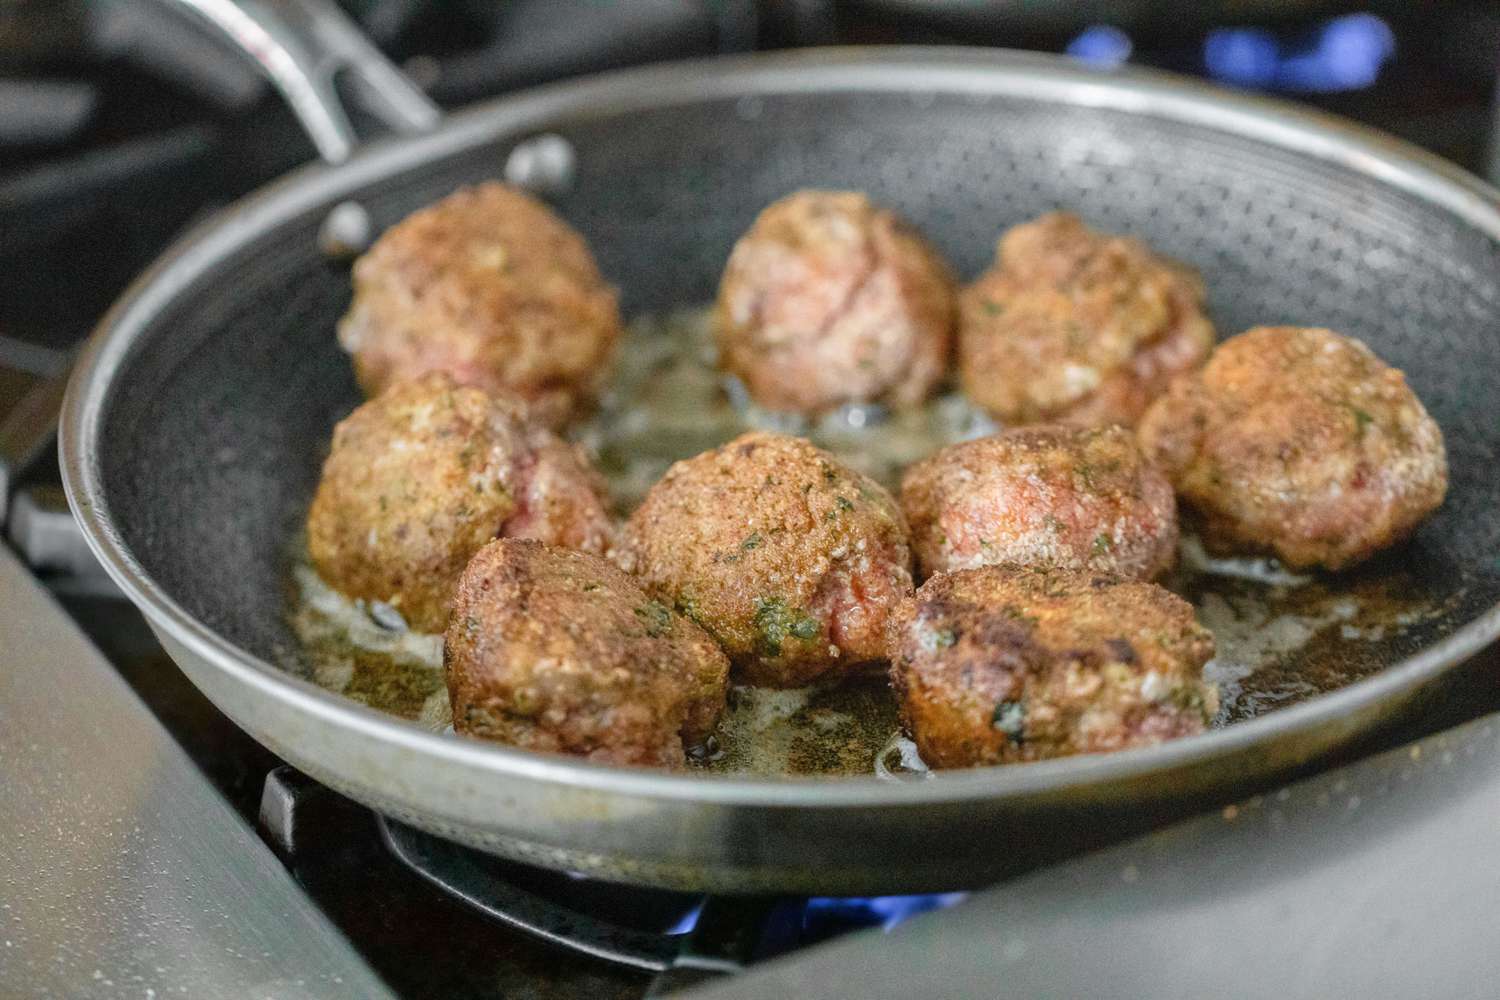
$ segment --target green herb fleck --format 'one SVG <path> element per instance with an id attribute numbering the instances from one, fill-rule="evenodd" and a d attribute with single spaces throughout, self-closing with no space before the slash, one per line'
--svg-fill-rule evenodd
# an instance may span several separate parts
<path id="1" fill-rule="evenodd" d="M 922 634 L 920 641 L 923 648 L 928 651 L 933 651 L 951 647 L 957 642 L 958 636 L 955 630 L 946 628 L 925 630 Z"/>
<path id="2" fill-rule="evenodd" d="M 808 640 L 817 638 L 822 630 L 817 622 L 802 612 L 787 608 L 785 600 L 779 597 L 769 598 L 757 598 L 755 603 L 754 624 L 757 634 L 757 649 L 763 656 L 774 657 L 781 655 L 785 641 L 789 638 Z"/>
<path id="3" fill-rule="evenodd" d="M 678 612 L 697 624 L 702 625 L 700 614 L 696 598 L 687 592 L 678 595 L 674 603 Z"/>
<path id="4" fill-rule="evenodd" d="M 653 600 L 634 609 L 637 617 L 641 619 L 646 629 L 647 635 L 653 638 L 658 638 L 666 635 L 670 632 L 672 623 L 672 614 L 670 609 L 659 601 Z"/>
<path id="5" fill-rule="evenodd" d="M 1350 408 L 1356 423 L 1356 431 L 1355 435 L 1356 439 L 1362 438 L 1368 426 L 1372 423 L 1374 419 L 1372 415 L 1360 408 L 1351 406 Z"/>
<path id="6" fill-rule="evenodd" d="M 740 548 L 747 551 L 758 548 L 762 543 L 762 536 L 757 532 L 750 535 L 742 541 Z"/>
<path id="7" fill-rule="evenodd" d="M 1014 605 L 1004 605 L 998 610 L 997 614 L 1030 628 L 1035 628 L 1039 620 L 1036 616 L 1026 614 L 1022 609 Z"/>
<path id="8" fill-rule="evenodd" d="M 998 316 L 1004 312 L 1005 308 L 1002 304 L 990 299 L 980 299 L 980 305 L 984 312 L 991 316 Z"/>
<path id="9" fill-rule="evenodd" d="M 850 512 L 855 509 L 855 505 L 848 499 L 840 495 L 835 498 L 835 503 L 839 510 L 846 512 Z"/>
<path id="10" fill-rule="evenodd" d="M 1101 533 L 1095 536 L 1093 544 L 1093 550 L 1095 554 L 1105 554 L 1112 550 L 1114 545 L 1113 539 L 1107 533 Z"/>
<path id="11" fill-rule="evenodd" d="M 820 630 L 817 622 L 810 618 L 802 618 L 793 622 L 790 631 L 794 637 L 805 640 L 815 639 L 819 634 Z"/>

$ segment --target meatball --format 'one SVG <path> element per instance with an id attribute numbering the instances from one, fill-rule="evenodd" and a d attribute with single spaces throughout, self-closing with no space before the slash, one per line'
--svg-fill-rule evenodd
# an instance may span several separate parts
<path id="1" fill-rule="evenodd" d="M 389 603 L 418 631 L 437 632 L 445 626 L 454 587 L 466 563 L 481 546 L 498 535 L 530 538 L 602 553 L 613 545 L 614 529 L 603 499 L 603 486 L 582 455 L 546 430 L 526 424 L 521 403 L 455 384 L 447 374 L 434 373 L 397 385 L 360 407 L 338 425 L 308 517 L 307 544 L 312 563 L 325 581 L 349 597 Z"/>
<path id="2" fill-rule="evenodd" d="M 604 374 L 621 329 L 615 293 L 603 280 L 582 237 L 544 205 L 512 187 L 489 183 L 463 190 L 411 215 L 385 233 L 354 265 L 354 298 L 338 329 L 339 341 L 353 357 L 357 377 L 368 395 L 376 396 L 392 383 L 432 371 L 446 371 L 463 384 L 513 393 L 528 401 L 536 419 L 556 427 L 593 397 Z"/>
<path id="3" fill-rule="evenodd" d="M 906 471 L 901 490 L 901 505 L 910 526 L 913 550 L 923 575 L 999 563 L 1036 564 L 1115 573 L 1134 579 L 1153 580 L 1175 563 L 1178 528 L 1173 488 L 1162 472 L 1143 459 L 1130 432 L 1118 427 L 1091 429 L 1055 425 L 1018 429 L 948 447 Z"/>
<path id="4" fill-rule="evenodd" d="M 775 686 L 794 686 L 848 674 L 854 667 L 883 659 L 886 618 L 899 600 L 912 592 L 907 528 L 896 503 L 884 489 L 802 438 L 750 432 L 717 449 L 675 464 L 651 490 L 624 529 L 622 562 L 642 579 L 649 593 L 684 612 L 719 641 L 746 682 Z"/>
<path id="5" fill-rule="evenodd" d="M 462 574 L 444 644 L 445 673 L 457 732 L 529 749 L 573 754 L 608 763 L 682 767 L 685 749 L 704 744 L 725 705 L 729 662 L 705 631 L 663 604 L 650 599 L 636 581 L 597 555 L 548 546 L 535 541 L 502 539 L 489 543 L 476 554 Z"/>
<path id="6" fill-rule="evenodd" d="M 934 576 L 892 618 L 891 675 L 905 725 L 927 764 L 940 768 L 1011 763 L 1142 746 L 1203 731 L 1218 710 L 1216 688 L 1202 680 L 1202 668 L 1215 651 L 1211 634 L 1196 623 L 1191 605 L 1158 586 L 1113 576 L 1038 567 L 988 566 Z"/>
<path id="7" fill-rule="evenodd" d="M 1204 289 L 1195 272 L 1153 254 L 1141 241 L 1094 232 L 1071 214 L 1053 213 L 1007 231 L 999 241 L 996 264 L 960 294 L 958 349 L 961 379 L 966 394 L 998 419 L 1015 424 L 1052 421 L 1086 425 L 1135 424 L 1151 401 L 1163 393 L 1176 375 L 1200 366 L 1213 345 L 1214 329 L 1203 313 Z"/>
<path id="8" fill-rule="evenodd" d="M 851 402 L 879 401 L 902 407 L 920 403 L 943 377 L 950 352 L 954 305 L 951 273 L 932 248 L 890 211 L 873 205 L 865 195 L 852 192 L 800 191 L 767 207 L 733 250 L 722 279 L 717 302 L 718 341 L 722 368 L 739 377 L 754 400 L 768 409 L 814 415 Z"/>
<path id="9" fill-rule="evenodd" d="M 1183 501 L 1202 515 L 1205 544 L 1215 551 L 1270 551 L 1291 567 L 1345 568 L 1404 538 L 1443 501 L 1447 486 L 1447 461 L 1441 431 L 1398 371 L 1387 366 L 1363 343 L 1325 329 L 1260 326 L 1222 343 L 1202 371 L 1181 379 L 1149 410 L 1138 431 L 1144 450 L 1165 469 Z"/>

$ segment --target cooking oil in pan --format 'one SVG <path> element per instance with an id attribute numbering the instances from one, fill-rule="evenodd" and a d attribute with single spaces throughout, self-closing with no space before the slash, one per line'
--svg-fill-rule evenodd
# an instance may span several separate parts
<path id="1" fill-rule="evenodd" d="M 888 415 L 875 408 L 851 408 L 811 424 L 757 411 L 715 372 L 709 312 L 697 308 L 638 320 L 619 351 L 618 372 L 597 416 L 579 429 L 577 437 L 596 457 L 620 514 L 628 514 L 672 462 L 716 446 L 752 427 L 800 433 L 890 488 L 897 486 L 902 469 L 947 444 L 992 432 L 996 427 L 957 393 L 942 394 L 921 411 Z M 1188 532 L 1179 569 L 1165 584 L 1193 602 L 1202 623 L 1214 632 L 1218 654 L 1204 672 L 1220 689 L 1222 707 L 1214 725 L 1228 725 L 1341 687 L 1381 669 L 1408 630 L 1445 611 L 1395 559 L 1339 578 L 1291 574 L 1268 559 L 1211 559 Z M 896 780 L 931 777 L 912 744 L 900 735 L 895 703 L 881 673 L 874 671 L 835 687 L 782 691 L 735 686 L 715 739 L 691 755 L 692 766 L 709 773 L 876 775 Z M 442 674 L 440 637 L 406 631 L 325 586 L 300 555 L 294 560 L 289 621 L 302 649 L 287 665 L 324 687 L 438 732 L 451 728 L 451 715 Z"/>
<path id="2" fill-rule="evenodd" d="M 719 773 L 789 774 L 794 773 L 868 774 L 878 753 L 897 733 L 896 709 L 882 674 L 874 671 L 836 687 L 779 690 L 732 686 L 719 728 L 707 746 L 695 748 L 690 758 L 695 767 Z M 294 598 L 289 621 L 301 644 L 299 669 L 321 687 L 414 722 L 436 733 L 451 728 L 451 709 L 443 676 L 441 636 L 413 632 L 380 624 L 365 603 L 344 597 L 321 581 L 310 565 L 299 559 L 293 570 Z"/>

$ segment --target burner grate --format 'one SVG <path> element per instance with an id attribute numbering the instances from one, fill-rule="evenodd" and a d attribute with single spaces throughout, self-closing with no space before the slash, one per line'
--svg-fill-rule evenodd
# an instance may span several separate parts
<path id="1" fill-rule="evenodd" d="M 392 854 L 427 882 L 506 925 L 569 950 L 625 966 L 665 974 L 658 987 L 681 988 L 684 977 L 737 973 L 752 963 L 858 930 L 877 928 L 888 930 L 919 914 L 956 905 L 967 893 L 874 897 L 734 897 L 697 895 L 618 885 L 571 874 L 547 872 L 492 857 L 382 817 L 376 817 L 383 841 Z"/>

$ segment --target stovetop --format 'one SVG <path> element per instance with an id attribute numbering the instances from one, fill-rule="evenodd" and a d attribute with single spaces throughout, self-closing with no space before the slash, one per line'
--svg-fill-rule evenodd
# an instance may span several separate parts
<path id="1" fill-rule="evenodd" d="M 365 967 L 400 997 L 653 996 L 743 967 L 795 968 L 774 958 L 833 954 L 810 946 L 839 937 L 851 948 L 899 925 L 916 928 L 972 921 L 973 948 L 998 912 L 995 893 L 873 900 L 717 899 L 620 889 L 486 859 L 393 826 L 298 774 L 227 721 L 173 666 L 136 613 L 115 595 L 68 531 L 42 420 L 71 353 L 109 301 L 184 226 L 312 155 L 264 84 L 220 45 L 145 0 L 96 6 L 70 0 L 0 0 L 0 519 L 8 492 L 10 540 L 136 698 L 117 691 L 120 732 L 164 733 L 190 763 L 173 782 L 203 785 L 196 814 L 222 802 L 228 841 L 250 832 L 269 852 L 236 876 L 285 891 L 288 909 L 256 919 L 300 929 L 271 941 L 260 926 L 224 918 L 288 967 L 309 956 L 352 970 L 346 982 L 281 980 L 268 995 L 374 995 Z M 437 98 L 450 106 L 538 81 L 638 61 L 758 47 L 828 42 L 953 41 L 1065 50 L 1090 61 L 1147 63 L 1286 94 L 1390 129 L 1479 171 L 1486 168 L 1499 14 L 1488 4 L 1444 4 L 1404 18 L 1401 5 L 1325 6 L 1315 18 L 1133 36 L 1108 24 L 1023 25 L 892 13 L 904 3 L 729 0 L 619 4 L 547 0 L 445 5 L 444 17 L 422 0 L 361 0 L 350 5 L 374 36 Z M 1396 746 L 1500 709 L 1492 657 L 1459 672 L 1402 726 L 1360 752 Z M 136 970 L 154 926 L 129 962 L 56 954 L 62 995 L 168 995 L 174 983 Z M 7 921 L 10 902 L 0 890 L 0 993 L 8 985 L 5 948 L 43 954 Z M 1078 896 L 1104 891 L 1069 865 L 1021 879 L 1034 902 L 1037 880 L 1072 881 Z M 169 861 L 206 892 L 227 874 L 194 872 L 190 850 Z M 1169 831 L 1141 843 L 1210 843 L 1212 836 Z M 1299 817 L 1311 845 L 1316 835 L 1317 792 Z M 0 731 L 20 699 L 0 681 Z M 0 889 L 17 876 L 0 838 Z M 935 970 L 918 966 L 902 995 L 927 995 L 916 986 Z M 72 885 L 56 898 L 87 900 L 87 889 Z M 68 660 L 51 666 L 67 695 Z M 20 785 L 0 787 L 1 816 Z M 132 808 L 157 808 L 143 785 Z M 212 982 L 196 982 L 189 995 L 212 996 Z M 47 734 L 61 745 L 77 743 L 66 730 Z M 903 924 L 929 908 L 945 914 Z M 212 945 L 236 951 L 231 934 Z M 88 801 L 68 803 L 86 817 Z"/>

